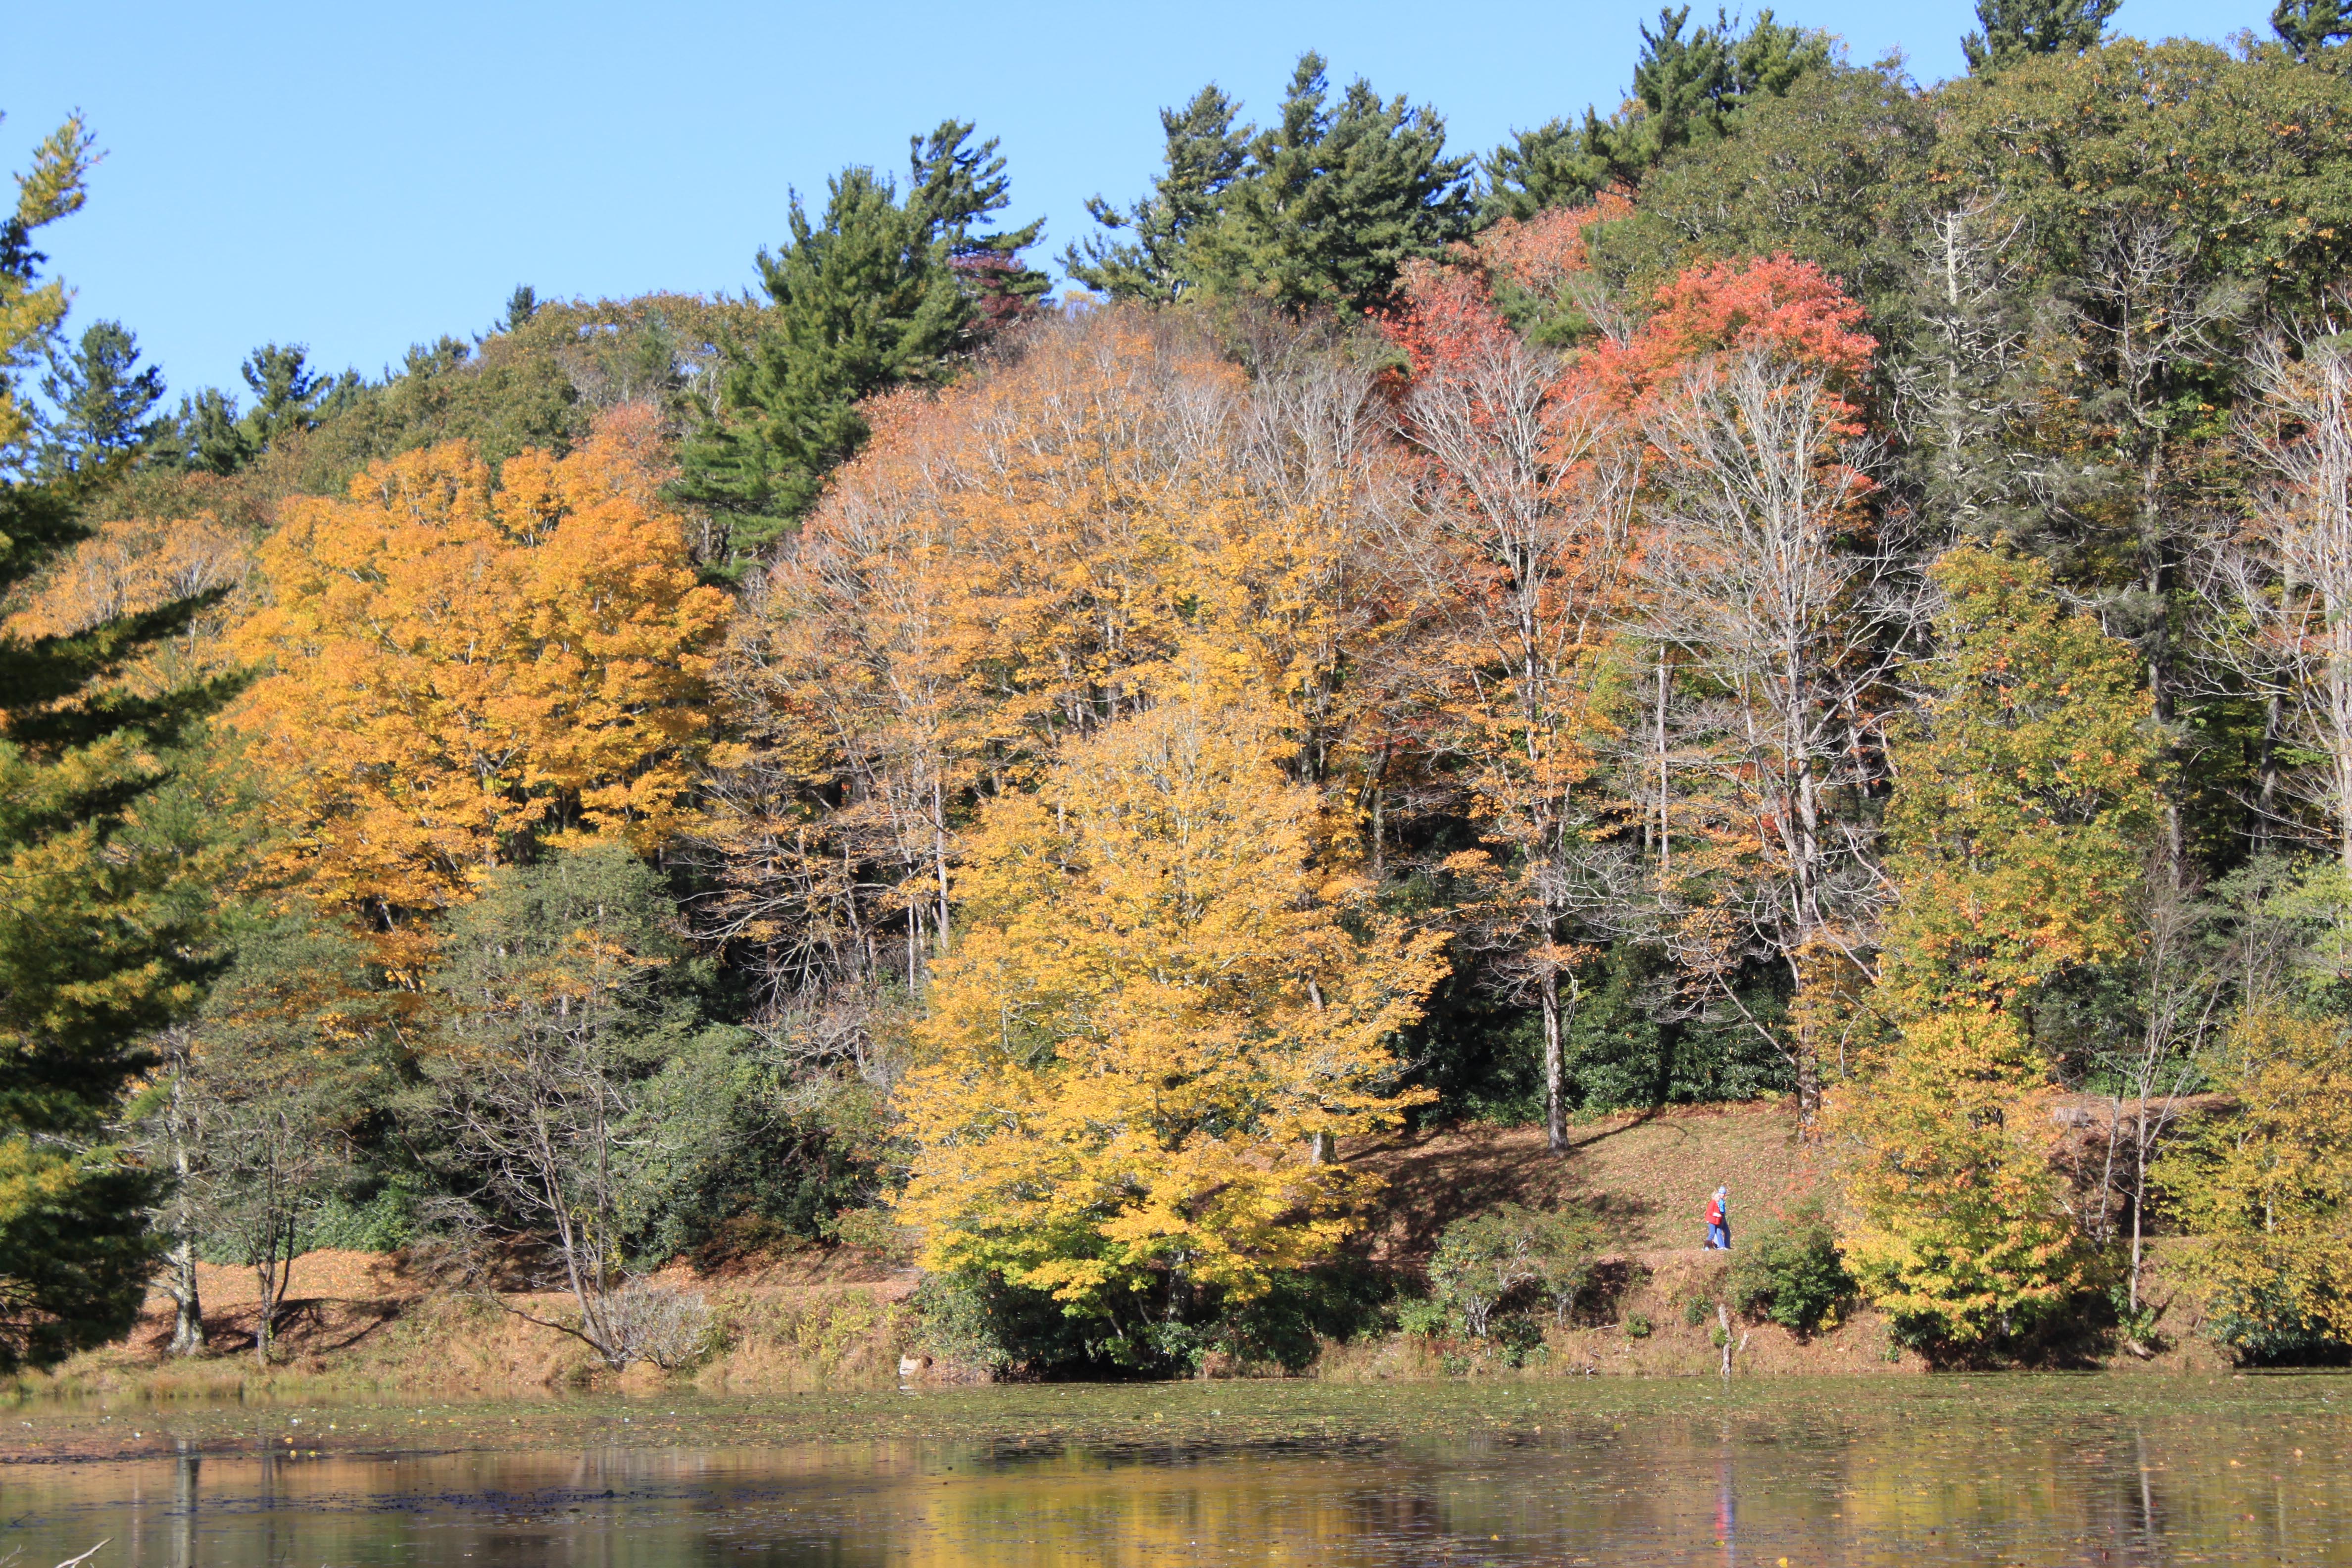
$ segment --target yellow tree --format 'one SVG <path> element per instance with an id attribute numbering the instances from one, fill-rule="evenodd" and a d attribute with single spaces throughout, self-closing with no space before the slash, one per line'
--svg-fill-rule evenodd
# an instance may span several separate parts
<path id="1" fill-rule="evenodd" d="M 2128 958 L 2135 950 L 2134 893 L 2158 822 L 2157 730 L 2133 649 L 2059 603 L 2045 566 L 1969 546 L 1945 555 L 1932 574 L 1945 598 L 1919 714 L 1895 731 L 1888 870 L 1899 898 L 1886 923 L 1874 1004 L 1897 1036 L 1867 1056 L 1860 1079 L 1837 1090 L 1832 1124 L 1845 1148 L 1849 1265 L 1870 1295 L 1923 1338 L 1962 1346 L 2014 1331 L 2079 1288 L 2085 1275 L 2080 1236 L 2052 1166 L 2049 1068 L 2029 1038 L 2030 1000 L 2040 986 L 2062 972 Z"/>
<path id="2" fill-rule="evenodd" d="M 18 390 L 17 374 L 37 363 L 66 316 L 71 295 L 61 280 L 38 281 L 35 268 L 44 258 L 26 243 L 32 231 L 80 210 L 86 200 L 85 179 L 98 159 L 93 137 L 77 113 L 37 146 L 30 172 L 18 177 L 16 208 L 0 225 L 0 469 L 22 461 L 37 415 Z"/>
<path id="3" fill-rule="evenodd" d="M 1194 675 L 1159 705 L 1066 746 L 1036 793 L 992 802 L 966 845 L 958 889 L 965 923 L 953 954 L 936 967 L 919 1037 L 924 1058 L 899 1090 L 905 1131 L 916 1149 L 900 1213 L 922 1232 L 929 1268 L 990 1272 L 1134 1334 L 1147 1317 L 1182 1317 L 1196 1289 L 1244 1300 L 1265 1293 L 1278 1274 L 1326 1257 L 1351 1227 L 1346 1205 L 1364 1182 L 1321 1155 L 1334 1139 L 1391 1126 L 1421 1095 L 1396 1087 L 1403 1067 L 1391 1047 L 1444 971 L 1435 936 L 1409 934 L 1370 906 L 1364 883 L 1330 868 L 1317 842 L 1318 797 L 1285 777 L 1292 752 L 1268 703 L 1216 695 Z"/>
<path id="4" fill-rule="evenodd" d="M 1962 1005 L 1915 1021 L 1868 1079 L 1865 1090 L 1843 1089 L 1832 1101 L 1831 1127 L 1849 1146 L 1842 1173 L 1851 1216 L 1839 1236 L 1848 1268 L 1871 1300 L 1916 1342 L 1960 1349 L 2008 1335 L 2063 1303 L 2082 1284 L 2084 1268 L 2073 1220 L 2060 1203 L 2052 1171 L 2047 1071 L 2011 1016 Z"/>
<path id="5" fill-rule="evenodd" d="M 2215 1087 L 2233 1101 L 2233 1110 L 2204 1118 L 2158 1163 L 2155 1176 L 2192 1237 L 2187 1266 L 2215 1292 L 2216 1320 L 2246 1350 L 2285 1348 L 2304 1335 L 2352 1342 L 2352 1038 L 2341 1018 L 2311 1018 L 2264 1006 L 2240 1018 L 2210 1066 Z"/>
<path id="6" fill-rule="evenodd" d="M 650 415 L 623 409 L 566 458 L 526 450 L 494 475 L 463 442 L 432 447 L 370 466 L 343 500 L 298 499 L 259 554 L 269 603 L 238 630 L 240 647 L 269 666 L 236 714 L 270 780 L 288 862 L 323 906 L 362 911 L 397 966 L 423 952 L 414 919 L 470 900 L 488 873 L 538 838 L 598 830 L 648 847 L 672 836 L 688 812 L 697 769 L 714 746 L 710 668 L 730 601 L 695 579 L 680 520 L 661 506 Z"/>
<path id="7" fill-rule="evenodd" d="M 1303 354 L 1249 381 L 1183 321 L 1108 310 L 1034 329 L 1013 358 L 934 397 L 906 395 L 867 408 L 875 437 L 810 517 L 793 552 L 750 588 L 721 677 L 753 744 L 751 764 L 719 780 L 713 829 L 728 934 L 760 946 L 780 1008 L 893 975 L 918 989 L 925 963 L 951 947 L 948 885 L 955 837 L 981 798 L 1030 788 L 1062 744 L 1139 711 L 1188 637 L 1259 683 L 1294 715 L 1294 777 L 1327 778 L 1347 737 L 1348 673 L 1378 631 L 1365 510 L 1381 485 L 1370 374 Z"/>

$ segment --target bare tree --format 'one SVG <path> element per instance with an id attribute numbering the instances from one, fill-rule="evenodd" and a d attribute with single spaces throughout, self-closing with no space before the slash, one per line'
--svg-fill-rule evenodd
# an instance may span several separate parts
<path id="1" fill-rule="evenodd" d="M 1424 647 L 1408 664 L 1435 720 L 1426 733 L 1465 784 L 1471 813 L 1503 864 L 1462 927 L 1468 946 L 1486 954 L 1485 981 L 1510 1001 L 1535 1004 L 1543 1023 L 1547 1135 L 1554 1151 L 1566 1148 L 1565 1030 L 1578 990 L 1580 918 L 1610 906 L 1606 825 L 1595 789 L 1598 658 L 1621 619 L 1633 574 L 1633 513 L 1641 477 L 1640 451 L 1612 405 L 1573 382 L 1560 357 L 1527 342 L 1486 311 L 1463 311 L 1467 323 L 1426 352 L 1398 414 L 1400 432 L 1432 458 L 1420 508 L 1399 517 L 1397 567 L 1433 612 Z"/>
<path id="2" fill-rule="evenodd" d="M 1744 1013 L 1733 983 L 1742 964 L 1759 957 L 1783 968 L 1793 993 L 1856 967 L 1873 912 L 1884 900 L 1869 794 L 1882 777 L 1882 731 L 1905 631 L 1913 620 L 1895 550 L 1864 513 L 1872 453 L 1824 373 L 1756 350 L 1704 361 L 1651 407 L 1648 436 L 1655 451 L 1643 576 L 1649 593 L 1633 629 L 1670 652 L 1697 696 L 1685 708 L 1675 778 L 1693 842 L 1661 883 L 1661 902 L 1677 918 L 1671 941 L 1686 973 Z M 1809 1123 L 1822 1093 L 1819 1042 L 1802 1024 L 1784 1037 L 1749 1019 L 1790 1060 Z"/>
<path id="3" fill-rule="evenodd" d="M 578 1312 L 576 1323 L 548 1320 L 497 1297 L 504 1310 L 580 1339 L 616 1370 L 642 1355 L 653 1302 L 629 1268 L 629 1246 L 659 1202 L 718 1157 L 725 1110 L 723 1086 L 698 1073 L 709 1041 L 666 994 L 665 973 L 680 952 L 667 922 L 674 917 L 653 873 L 617 847 L 571 852 L 544 866 L 508 874 L 457 921 L 438 984 L 447 995 L 437 1048 L 421 1058 L 428 1086 L 415 1107 L 444 1138 L 453 1174 L 471 1186 L 468 1203 L 447 1217 L 483 1238 L 502 1233 L 544 1246 Z"/>
<path id="4" fill-rule="evenodd" d="M 1985 198 L 1976 197 L 1927 215 L 1910 247 L 1910 293 L 1918 324 L 1909 342 L 1912 353 L 1887 366 L 1895 392 L 1890 410 L 1933 522 L 1946 536 L 1991 531 L 2013 503 L 2021 479 L 2007 437 L 2021 408 L 2018 374 L 2030 335 L 2024 275 L 2028 248 L 2019 244 L 2024 225 Z"/>
<path id="5" fill-rule="evenodd" d="M 179 1357 L 201 1354 L 205 1348 L 205 1332 L 196 1265 L 200 1227 L 195 1178 L 201 1155 L 202 1134 L 197 1117 L 198 1104 L 190 1081 L 194 1066 L 195 1035 L 192 1026 L 175 1026 L 159 1037 L 159 1102 L 142 1130 L 158 1163 L 169 1172 L 172 1183 L 163 1206 L 153 1217 L 159 1229 L 170 1238 L 160 1282 L 174 1304 L 174 1324 L 169 1352 Z"/>
<path id="6" fill-rule="evenodd" d="M 2305 335 L 2279 335 L 2258 346 L 2249 360 L 2249 383 L 2261 400 L 2244 446 L 2262 479 L 2249 526 L 2209 551 L 2204 559 L 2206 597 L 2230 611 L 2204 623 L 2217 661 L 2244 691 L 2264 703 L 2266 721 L 2256 810 L 2272 828 L 2295 826 L 2292 800 L 2314 811 L 2338 861 L 2352 873 L 2352 356 L 2324 332 L 2326 324 Z M 2298 767 L 2290 759 L 2298 752 L 2314 760 Z"/>
<path id="7" fill-rule="evenodd" d="M 2140 1308 L 2150 1169 L 2181 1112 L 2183 1100 L 2200 1080 L 2199 1056 L 2230 993 L 2202 930 L 2207 914 L 2193 892 L 2156 867 L 2143 883 L 2141 921 L 2144 941 L 2134 991 L 2129 1042 L 2108 1055 L 2113 1085 L 2101 1185 L 2102 1194 L 2119 1194 L 2129 1226 L 2128 1306 L 2136 1313 Z M 2115 1204 L 2108 1201 L 2093 1218 L 2093 1239 L 2104 1247 L 2114 1242 Z"/>

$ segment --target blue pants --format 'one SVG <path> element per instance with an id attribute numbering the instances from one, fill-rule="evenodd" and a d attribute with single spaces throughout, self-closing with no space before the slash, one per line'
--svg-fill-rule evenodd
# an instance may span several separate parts
<path id="1" fill-rule="evenodd" d="M 1706 1247 L 1710 1249 L 1729 1249 L 1730 1246 L 1727 1225 L 1713 1224 L 1706 1226 Z"/>

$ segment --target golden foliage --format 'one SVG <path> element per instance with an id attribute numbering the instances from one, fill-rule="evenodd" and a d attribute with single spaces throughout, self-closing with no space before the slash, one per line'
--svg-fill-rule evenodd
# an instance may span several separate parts
<path id="1" fill-rule="evenodd" d="M 1843 1176 L 1851 1216 L 1839 1237 L 1849 1268 L 1867 1296 L 1910 1334 L 1962 1348 L 2016 1331 L 2059 1305 L 2082 1286 L 2085 1269 L 2072 1218 L 2063 1209 L 2051 1163 L 2053 1136 L 2046 1068 L 2011 1019 L 2000 1013 L 1959 1005 L 1916 1022 L 1854 1081 L 1835 1089 L 1830 1100 L 1829 1131 L 1849 1147 Z"/>
<path id="2" fill-rule="evenodd" d="M 1896 786 L 1886 815 L 1894 849 L 1887 867 L 1901 893 L 1885 937 L 1881 1005 L 1898 1016 L 1916 1016 L 1954 1003 L 2004 1007 L 2059 972 L 2126 958 L 2136 945 L 2131 899 L 2158 826 L 2160 753 L 2153 707 L 2131 646 L 2105 634 L 2093 616 L 2063 608 L 2043 564 L 1967 546 L 1944 555 L 1932 573 L 1948 603 L 1937 626 L 1942 649 L 1916 718 L 1898 727 L 1894 750 Z"/>
<path id="3" fill-rule="evenodd" d="M 918 1028 L 926 1060 L 901 1086 L 903 1125 L 919 1150 L 900 1210 L 924 1232 L 929 1268 L 981 1267 L 1056 1296 L 1073 1311 L 1113 1316 L 1156 1273 L 1245 1299 L 1264 1292 L 1276 1273 L 1325 1257 L 1349 1229 L 1345 1201 L 1363 1184 L 1335 1165 L 1311 1162 L 1310 1140 L 1389 1127 L 1423 1094 L 1399 1091 L 1391 1038 L 1413 1021 L 1444 968 L 1435 936 L 1410 934 L 1369 905 L 1367 886 L 1322 864 L 1312 838 L 1318 801 L 1284 775 L 1291 758 L 1279 711 L 1262 700 L 1220 699 L 1196 681 L 1157 706 L 1066 747 L 1036 794 L 993 801 L 967 845 L 958 889 L 969 924 L 933 973 L 929 1017 Z"/>
<path id="4" fill-rule="evenodd" d="M 2215 1293 L 2221 1317 L 2236 1319 L 2254 1338 L 2266 1331 L 2316 1332 L 2339 1342 L 2352 1339 L 2352 1033 L 2339 1017 L 2301 1017 L 2276 1010 L 2258 1010 L 2239 1019 L 2211 1065 L 2215 1086 L 2235 1107 L 2200 1121 L 2158 1164 L 2154 1175 L 2193 1238 L 2185 1266 Z"/>
<path id="5" fill-rule="evenodd" d="M 260 552 L 271 602 L 238 630 L 239 647 L 271 666 L 235 714 L 274 784 L 272 809 L 285 836 L 282 855 L 323 905 L 363 910 L 383 931 L 471 899 L 482 877 L 536 837 L 612 831 L 644 847 L 673 836 L 688 811 L 696 769 L 715 745 L 709 670 L 729 608 L 727 595 L 695 582 L 680 520 L 661 506 L 649 416 L 623 409 L 568 458 L 524 451 L 497 478 L 460 442 L 371 465 L 342 500 L 297 499 Z"/>
<path id="6" fill-rule="evenodd" d="M 1347 672 L 1381 634 L 1366 584 L 1380 562 L 1370 542 L 1358 422 L 1370 384 L 1321 389 L 1267 375 L 1255 387 L 1175 321 L 1116 309 L 1038 328 L 1019 362 L 933 396 L 908 394 L 868 408 L 875 435 L 747 605 L 722 677 L 758 752 L 758 765 L 720 782 L 715 838 L 725 856 L 739 931 L 787 944 L 793 966 L 898 967 L 874 955 L 877 927 L 887 928 L 909 982 L 945 927 L 950 843 L 982 795 L 1027 788 L 1062 744 L 1143 710 L 1181 651 L 1282 704 L 1300 742 L 1288 764 L 1300 776 L 1334 772 L 1351 719 Z M 1314 396 L 1319 426 L 1269 403 Z"/>

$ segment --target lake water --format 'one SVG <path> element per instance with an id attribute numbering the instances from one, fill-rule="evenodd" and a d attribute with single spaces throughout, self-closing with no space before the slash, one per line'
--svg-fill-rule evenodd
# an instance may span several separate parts
<path id="1" fill-rule="evenodd" d="M 105 1540 L 89 1568 L 371 1564 L 1140 1564 L 1208 1563 L 1349 1564 L 2352 1563 L 2352 1378 L 2301 1374 L 2236 1379 L 1985 1377 L 1734 1383 L 1601 1381 L 1357 1387 L 1311 1384 L 979 1389 L 756 1401 L 588 1400 L 514 1405 L 14 1407 L 0 1466 L 0 1563 L 46 1568 Z"/>

